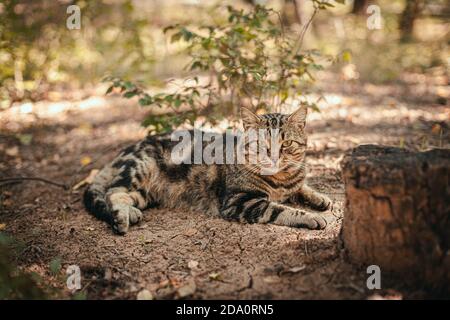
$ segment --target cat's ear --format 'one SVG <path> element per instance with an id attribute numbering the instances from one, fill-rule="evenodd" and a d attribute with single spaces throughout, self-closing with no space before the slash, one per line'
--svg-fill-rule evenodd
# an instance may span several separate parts
<path id="1" fill-rule="evenodd" d="M 305 127 L 306 123 L 307 112 L 307 108 L 305 105 L 301 105 L 299 108 L 288 117 L 288 123 L 300 129 L 302 129 Z"/>
<path id="2" fill-rule="evenodd" d="M 248 128 L 257 127 L 261 120 L 261 118 L 250 110 L 244 107 L 241 107 L 241 116 L 243 124 L 245 130 Z"/>

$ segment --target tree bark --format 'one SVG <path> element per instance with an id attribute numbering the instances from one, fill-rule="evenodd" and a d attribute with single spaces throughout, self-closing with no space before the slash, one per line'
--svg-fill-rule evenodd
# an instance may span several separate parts
<path id="1" fill-rule="evenodd" d="M 408 40 L 412 38 L 413 30 L 415 21 L 421 12 L 423 8 L 423 0 L 407 0 L 405 8 L 400 19 L 400 23 L 401 39 L 404 40 Z"/>
<path id="2" fill-rule="evenodd" d="M 369 0 L 354 0 L 352 11 L 352 14 L 362 15 L 366 14 L 366 11 L 369 4 Z"/>
<path id="3" fill-rule="evenodd" d="M 378 265 L 384 271 L 400 274 L 404 280 L 435 290 L 434 292 L 450 291 L 450 150 L 438 149 L 425 152 L 411 152 L 398 148 L 369 145 L 364 145 L 356 148 L 345 156 L 342 165 L 347 198 L 342 231 L 342 238 L 350 260 L 361 265 Z"/>
<path id="4" fill-rule="evenodd" d="M 293 24 L 293 23 L 297 23 L 301 25 L 304 21 L 304 7 L 303 0 L 284 0 L 282 12 L 282 20 L 284 25 L 288 25 L 289 26 Z"/>

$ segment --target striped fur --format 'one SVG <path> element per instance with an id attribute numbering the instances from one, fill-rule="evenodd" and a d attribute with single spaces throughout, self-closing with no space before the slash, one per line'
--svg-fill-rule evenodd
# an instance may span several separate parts
<path id="1" fill-rule="evenodd" d="M 301 108 L 291 115 L 277 114 L 269 114 L 258 116 L 243 107 L 242 116 L 244 128 L 279 129 L 280 155 L 281 171 L 274 175 L 260 175 L 259 164 L 174 164 L 171 160 L 171 151 L 178 141 L 171 141 L 169 135 L 153 135 L 125 149 L 110 163 L 101 170 L 84 194 L 84 203 L 89 212 L 112 225 L 114 231 L 120 234 L 126 233 L 130 225 L 138 223 L 142 218 L 142 210 L 156 206 L 172 209 L 193 211 L 249 223 L 270 223 L 294 227 L 304 227 L 312 229 L 324 229 L 327 221 L 317 212 L 290 207 L 286 203 L 299 202 L 309 205 L 312 209 L 323 211 L 330 209 L 333 204 L 327 197 L 316 192 L 305 184 L 305 156 L 307 139 L 305 131 L 306 108 Z"/>

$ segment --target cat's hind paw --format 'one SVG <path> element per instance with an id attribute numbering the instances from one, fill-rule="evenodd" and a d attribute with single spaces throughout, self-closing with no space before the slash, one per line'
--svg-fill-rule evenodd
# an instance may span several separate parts
<path id="1" fill-rule="evenodd" d="M 321 211 L 325 211 L 329 210 L 332 211 L 333 209 L 333 201 L 328 197 L 324 195 L 321 195 L 322 199 L 321 203 L 315 207 L 316 210 Z"/>

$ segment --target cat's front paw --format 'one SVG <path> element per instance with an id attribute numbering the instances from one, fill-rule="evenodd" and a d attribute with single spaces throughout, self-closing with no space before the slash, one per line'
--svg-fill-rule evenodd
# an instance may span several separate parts
<path id="1" fill-rule="evenodd" d="M 129 225 L 135 224 L 141 221 L 143 216 L 142 212 L 138 209 L 134 207 L 130 206 L 124 206 L 114 214 L 114 217 L 112 225 L 113 230 L 117 233 L 122 235 L 129 231 Z"/>
<path id="2" fill-rule="evenodd" d="M 310 214 L 305 215 L 302 217 L 302 221 L 298 224 L 297 223 L 296 227 L 305 227 L 312 230 L 319 230 L 324 229 L 327 225 L 327 221 L 322 215 L 314 213 L 310 213 Z"/>
<path id="3" fill-rule="evenodd" d="M 128 232 L 129 226 L 129 218 L 128 214 L 123 211 L 119 211 L 115 217 L 112 223 L 112 228 L 115 233 L 122 235 Z"/>

